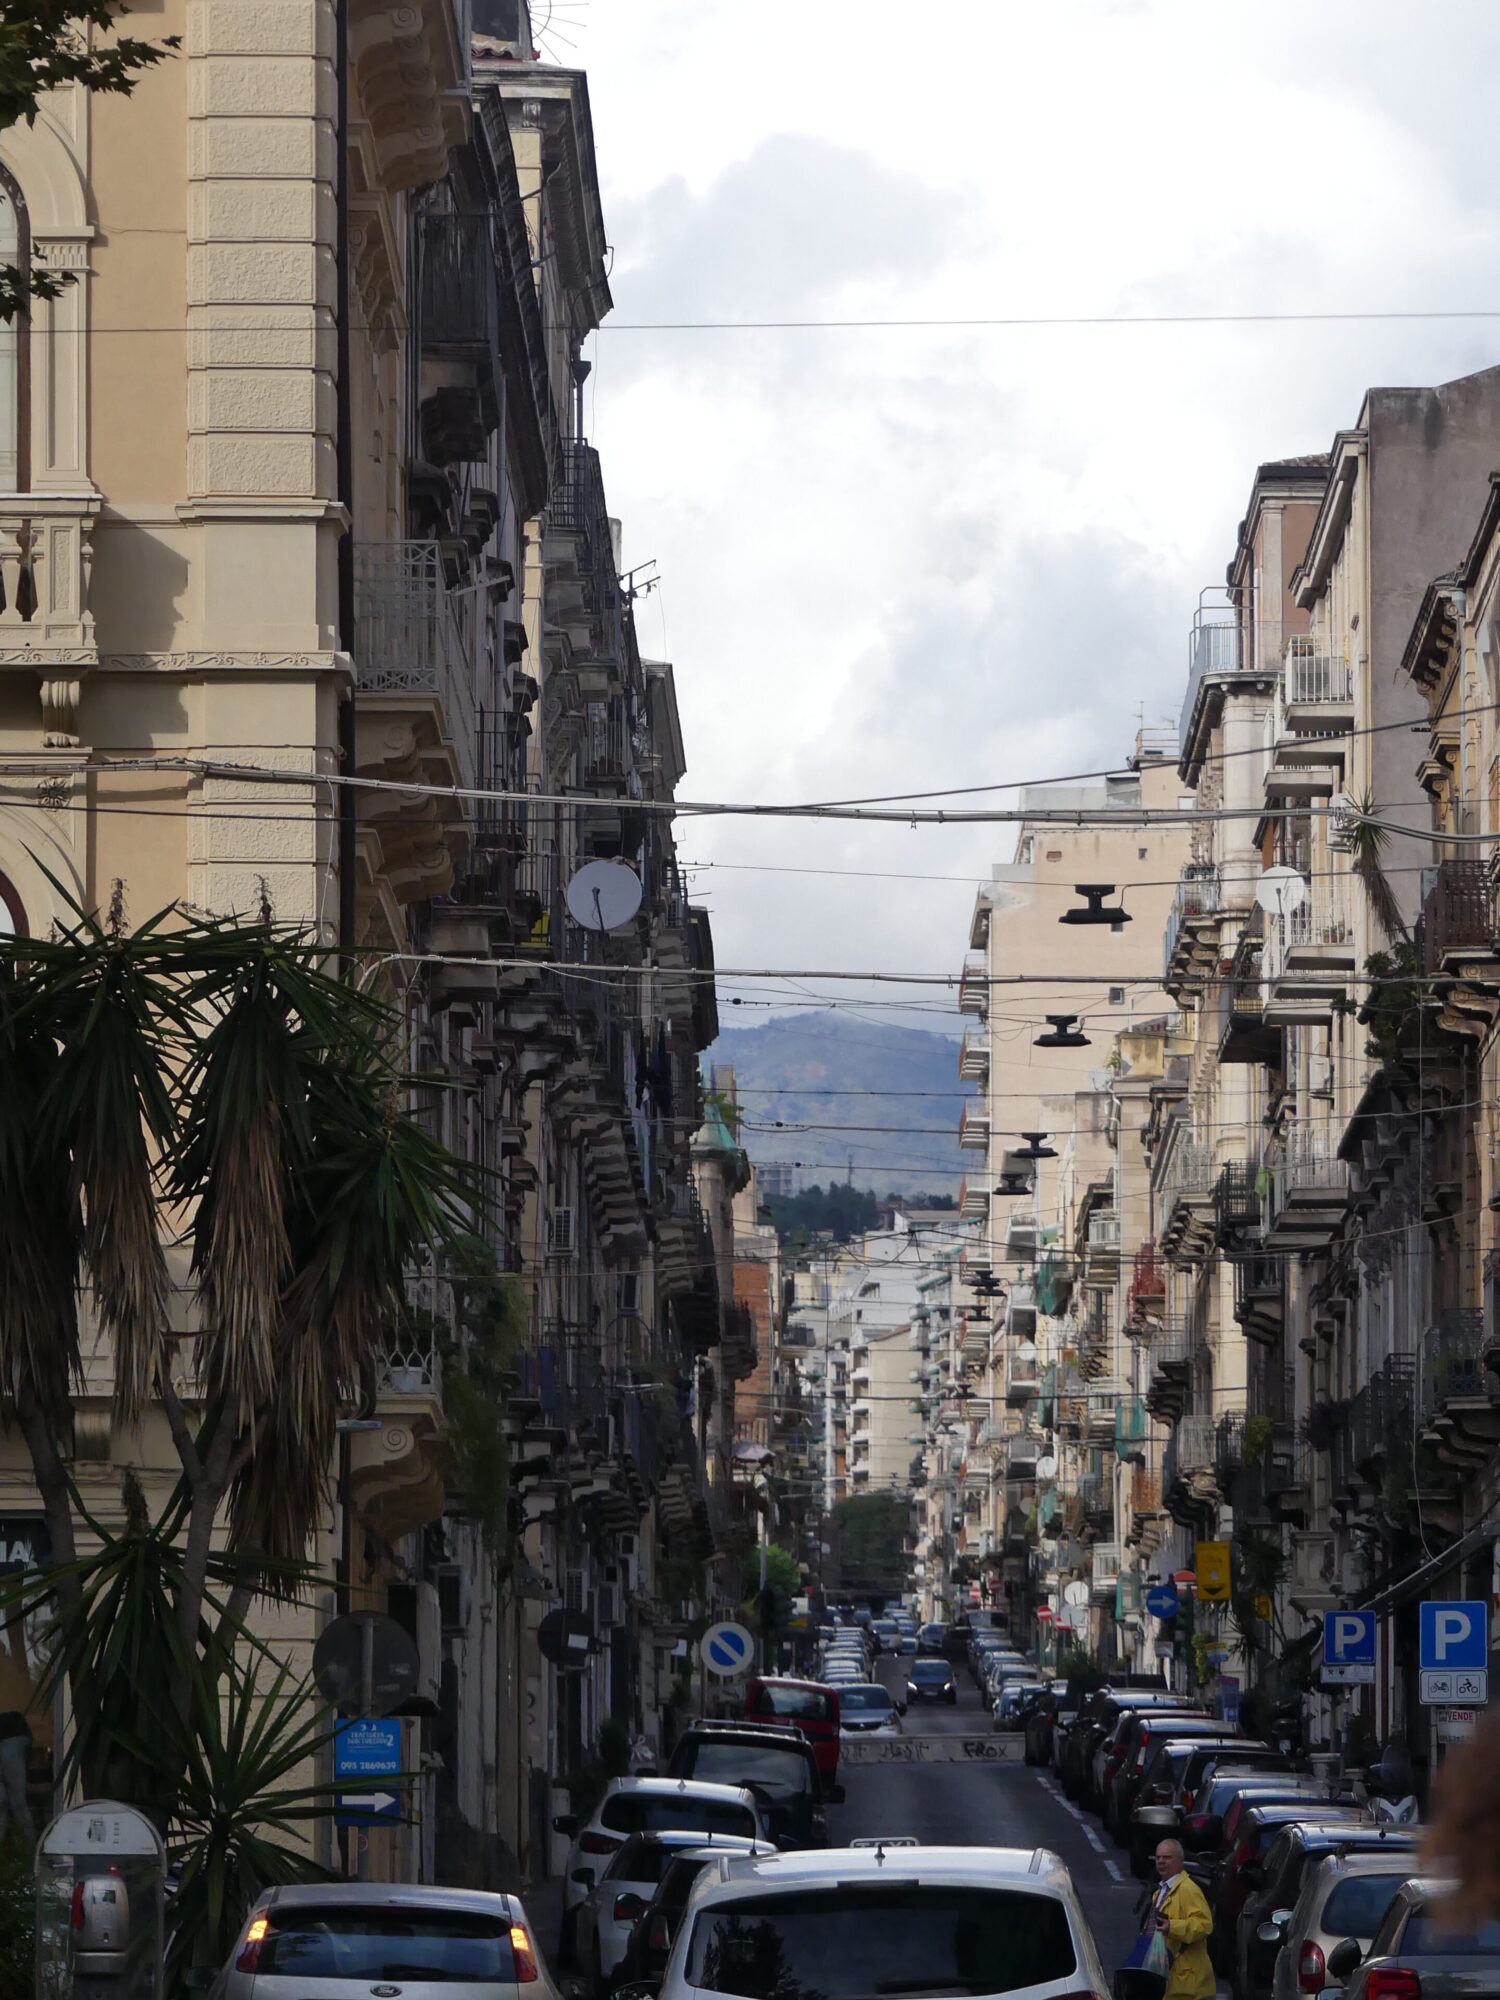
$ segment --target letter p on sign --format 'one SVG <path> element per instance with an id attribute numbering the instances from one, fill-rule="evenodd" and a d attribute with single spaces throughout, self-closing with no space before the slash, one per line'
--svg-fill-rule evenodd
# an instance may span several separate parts
<path id="1" fill-rule="evenodd" d="M 1419 1665 L 1426 1669 L 1480 1669 L 1488 1667 L 1488 1606 L 1480 1601 L 1423 1604 L 1419 1608 Z"/>
<path id="2" fill-rule="evenodd" d="M 1335 1611 L 1328 1614 L 1325 1627 L 1326 1658 L 1340 1664 L 1373 1663 L 1375 1644 L 1375 1617 L 1373 1612 L 1355 1611 Z"/>

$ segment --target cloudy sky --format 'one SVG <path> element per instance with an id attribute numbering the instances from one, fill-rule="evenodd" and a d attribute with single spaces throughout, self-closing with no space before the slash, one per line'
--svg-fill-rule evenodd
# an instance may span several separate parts
<path id="1" fill-rule="evenodd" d="M 1500 320 L 1286 325 L 630 331 L 646 322 L 1415 311 L 1483 307 L 1500 299 L 1494 104 L 1500 8 L 1487 0 L 958 0 L 938 10 L 886 0 L 559 0 L 553 55 L 588 67 L 619 325 L 594 343 L 588 415 L 631 562 L 657 558 L 663 587 L 641 612 L 643 641 L 675 661 L 690 767 L 685 796 L 787 802 L 993 783 L 1092 769 L 1126 754 L 1139 721 L 1176 723 L 1198 591 L 1221 579 L 1257 461 L 1326 447 L 1372 383 L 1437 382 L 1500 355 Z M 957 970 L 976 880 L 1013 845 L 1006 828 L 929 830 L 723 821 L 679 828 L 725 966 Z"/>

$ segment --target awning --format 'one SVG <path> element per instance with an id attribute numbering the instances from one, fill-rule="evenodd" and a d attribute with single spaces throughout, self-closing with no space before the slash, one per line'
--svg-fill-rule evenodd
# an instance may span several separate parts
<path id="1" fill-rule="evenodd" d="M 1358 1607 L 1387 1611 L 1420 1597 L 1433 1578 L 1500 1535 L 1500 1527 L 1491 1521 L 1467 1532 L 1442 1552 L 1425 1560 L 1396 1579 L 1374 1586 L 1355 1601 Z"/>

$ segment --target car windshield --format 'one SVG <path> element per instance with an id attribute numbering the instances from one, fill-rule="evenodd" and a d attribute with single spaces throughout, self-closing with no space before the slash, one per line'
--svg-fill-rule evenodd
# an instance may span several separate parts
<path id="1" fill-rule="evenodd" d="M 1339 1938 L 1352 1935 L 1362 1939 L 1372 1938 L 1392 1898 L 1407 1876 L 1397 1873 L 1354 1876 L 1337 1884 L 1328 1898 L 1319 1921 L 1319 1927 L 1324 1933 Z"/>
<path id="2" fill-rule="evenodd" d="M 841 1709 L 843 1714 L 869 1714 L 889 1711 L 894 1708 L 893 1698 L 885 1688 L 877 1684 L 855 1684 L 841 1691 Z"/>
<path id="3" fill-rule="evenodd" d="M 1065 1909 L 1059 1899 L 1037 1894 L 891 1880 L 867 1889 L 863 1887 L 751 1898 L 702 1911 L 693 1928 L 686 1975 L 689 1985 L 746 2000 L 873 2000 L 886 1995 L 991 1995 L 1060 1980 L 1075 1971 L 1076 1959 Z"/>
<path id="4" fill-rule="evenodd" d="M 800 1749 L 736 1740 L 714 1740 L 704 1739 L 691 1743 L 687 1773 L 702 1782 L 764 1786 L 786 1792 L 811 1790 L 809 1760 Z"/>
<path id="5" fill-rule="evenodd" d="M 439 1983 L 514 1982 L 509 1917 L 384 1905 L 276 1907 L 267 1912 L 268 1928 L 257 1959 L 256 1974 L 304 1980 L 335 1979 L 359 1982 L 424 1981 Z"/>
<path id="6" fill-rule="evenodd" d="M 833 1704 L 828 1694 L 815 1689 L 767 1683 L 756 1692 L 753 1704 L 755 1712 L 808 1720 L 832 1720 Z"/>
<path id="7" fill-rule="evenodd" d="M 1402 1958 L 1417 1956 L 1458 1956 L 1500 1954 L 1500 1922 L 1488 1921 L 1474 1927 L 1455 1922 L 1438 1911 L 1419 1910 L 1414 1912 L 1401 1937 L 1399 1950 Z"/>
<path id="8" fill-rule="evenodd" d="M 914 1662 L 910 1671 L 912 1680 L 916 1683 L 930 1682 L 938 1684 L 945 1684 L 951 1676 L 951 1670 L 945 1662 L 929 1660 L 919 1660 Z"/>
<path id="9" fill-rule="evenodd" d="M 758 1828 L 752 1809 L 732 1801 L 704 1798 L 675 1790 L 669 1793 L 623 1792 L 606 1801 L 600 1814 L 603 1827 L 621 1833 L 676 1830 L 719 1833 L 754 1838 Z"/>

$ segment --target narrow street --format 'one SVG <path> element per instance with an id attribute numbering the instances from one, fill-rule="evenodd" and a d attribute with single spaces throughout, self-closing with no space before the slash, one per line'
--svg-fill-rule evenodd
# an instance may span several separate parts
<path id="1" fill-rule="evenodd" d="M 912 1835 L 924 1843 L 1044 1846 L 1059 1854 L 1071 1871 L 1108 1972 L 1123 1962 L 1138 1929 L 1133 1909 L 1141 1887 L 1131 1879 L 1123 1851 L 1064 1799 L 1053 1773 L 1016 1762 L 990 1765 L 952 1763 L 840 1767 L 846 1802 L 829 1813 L 832 1839 L 839 1844 L 875 1834 Z M 906 1718 L 908 1735 L 989 1735 L 990 1718 L 965 1670 L 960 1666 L 958 1708 L 913 1708 Z M 881 1679 L 895 1691 L 904 1687 L 904 1667 L 893 1661 L 882 1663 Z"/>

